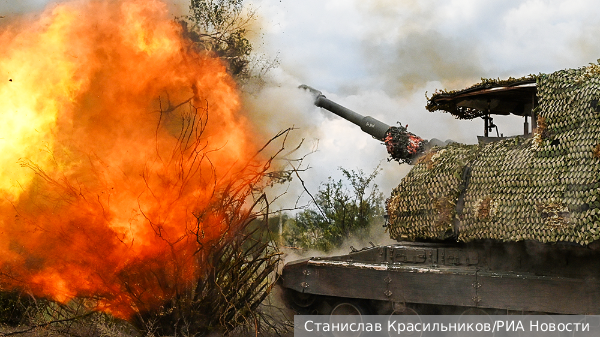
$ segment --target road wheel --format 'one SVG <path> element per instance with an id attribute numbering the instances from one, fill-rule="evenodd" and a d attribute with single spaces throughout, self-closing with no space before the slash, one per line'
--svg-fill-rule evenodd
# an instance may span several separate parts
<path id="1" fill-rule="evenodd" d="M 292 300 L 294 304 L 295 305 L 301 308 L 307 308 L 314 304 L 316 300 L 316 295 L 312 294 L 301 293 L 299 292 L 294 291 L 292 294 Z"/>
<path id="2" fill-rule="evenodd" d="M 347 324 L 348 326 L 353 323 L 364 323 L 363 316 L 369 314 L 368 308 L 358 301 L 352 300 L 341 300 L 343 301 L 336 302 L 333 307 L 330 314 L 330 323 L 339 324 Z M 359 331 L 335 331 L 331 333 L 336 337 L 359 337 L 362 333 Z"/>
<path id="3" fill-rule="evenodd" d="M 287 307 L 301 314 L 312 314 L 312 307 L 317 301 L 317 295 L 311 294 L 301 293 L 294 290 L 289 289 L 285 289 L 283 298 Z"/>
<path id="4" fill-rule="evenodd" d="M 357 301 L 348 300 L 346 301 L 340 301 L 336 303 L 331 311 L 330 315 L 368 315 L 369 313 L 366 307 Z"/>
<path id="5" fill-rule="evenodd" d="M 419 314 L 415 309 L 408 307 L 404 304 L 400 305 L 396 304 L 393 306 L 394 312 L 390 315 L 389 320 L 392 321 L 392 316 L 395 316 L 393 320 L 397 322 L 398 324 L 402 323 L 406 326 L 410 325 L 415 326 L 422 322 L 421 318 Z M 418 337 L 422 336 L 422 331 L 416 331 L 406 331 L 402 332 L 402 336 Z M 390 336 L 397 336 L 397 332 L 389 331 L 388 334 Z"/>
<path id="6" fill-rule="evenodd" d="M 484 309 L 478 308 L 466 308 L 461 314 L 458 318 L 458 324 L 472 324 L 472 326 L 476 326 L 477 324 L 482 323 L 493 325 L 493 321 L 491 317 Z M 494 333 L 491 331 L 463 331 L 455 333 L 457 337 L 493 337 Z"/>

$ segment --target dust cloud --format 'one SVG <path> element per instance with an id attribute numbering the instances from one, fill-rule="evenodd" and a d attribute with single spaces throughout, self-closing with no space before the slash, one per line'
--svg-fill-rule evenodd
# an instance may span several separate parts
<path id="1" fill-rule="evenodd" d="M 392 245 L 397 243 L 397 241 L 390 238 L 388 232 L 380 225 L 371 224 L 368 230 L 369 236 L 367 237 L 350 237 L 344 240 L 340 247 L 327 252 L 315 249 L 299 249 L 292 247 L 285 247 L 281 250 L 285 253 L 283 257 L 284 264 L 293 261 L 310 257 L 327 257 L 345 255 L 349 254 L 351 251 L 351 247 L 358 250 L 369 247 L 378 246 Z"/>

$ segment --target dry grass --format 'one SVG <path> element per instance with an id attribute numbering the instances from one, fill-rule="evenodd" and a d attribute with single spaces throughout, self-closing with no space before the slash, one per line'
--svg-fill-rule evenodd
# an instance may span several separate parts
<path id="1" fill-rule="evenodd" d="M 66 304 L 25 296 L 18 297 L 14 300 L 15 308 L 21 308 L 20 317 L 16 320 L 12 316 L 13 327 L 5 326 L 0 332 L 0 336 L 20 335 L 27 336 L 77 336 L 81 337 L 96 336 L 118 337 L 123 336 L 246 336 L 251 335 L 272 336 L 281 335 L 290 329 L 272 316 L 277 307 L 260 307 L 275 285 L 276 279 L 275 273 L 281 261 L 278 249 L 270 239 L 270 233 L 265 230 L 268 212 L 259 221 L 255 212 L 247 211 L 230 217 L 232 229 L 224 233 L 216 240 L 199 248 L 199 262 L 203 267 L 193 286 L 182 290 L 159 307 L 140 312 L 129 321 L 119 320 L 106 313 L 89 310 L 95 306 L 95 298 L 79 298 Z M 263 195 L 253 207 L 266 200 Z"/>
<path id="2" fill-rule="evenodd" d="M 286 138 L 291 128 L 275 136 L 260 150 L 258 155 L 276 140 L 283 140 L 275 154 L 258 163 L 247 163 L 250 174 L 237 177 L 226 184 L 215 188 L 210 202 L 203 208 L 194 210 L 195 227 L 187 228 L 186 237 L 176 242 L 168 242 L 173 251 L 181 240 L 195 242 L 195 252 L 189 257 L 193 262 L 194 277 L 185 284 L 173 284 L 172 280 L 177 281 L 177 268 L 185 262 L 174 261 L 166 268 L 159 266 L 144 275 L 136 274 L 136 269 L 122 271 L 116 276 L 121 280 L 122 288 L 110 296 L 125 296 L 136 313 L 127 321 L 116 319 L 106 312 L 96 311 L 107 294 L 96 294 L 84 298 L 80 296 L 66 304 L 29 296 L 33 301 L 20 316 L 18 325 L 0 330 L 0 336 L 18 335 L 37 336 L 165 336 L 278 335 L 286 331 L 286 327 L 273 320 L 268 312 L 261 310 L 260 305 L 270 293 L 276 282 L 275 272 L 281 261 L 279 251 L 268 232 L 269 203 L 262 187 L 270 184 L 269 177 L 278 175 L 269 174 L 271 162 L 284 148 Z M 198 118 L 196 111 L 184 119 L 183 130 L 178 141 L 175 162 L 181 167 L 182 187 L 189 181 L 189 177 L 196 173 L 203 160 L 209 162 L 206 156 L 196 158 L 205 140 L 202 136 L 206 119 Z M 216 217 L 220 222 L 221 234 L 209 241 L 204 224 L 209 220 L 214 222 Z M 146 282 L 162 294 L 173 294 L 166 298 L 144 291 Z M 155 234 L 162 239 L 159 227 Z M 149 225 L 155 225 L 151 219 L 147 218 Z M 187 156 L 191 150 L 196 156 Z M 212 170 L 219 169 L 211 165 Z"/>

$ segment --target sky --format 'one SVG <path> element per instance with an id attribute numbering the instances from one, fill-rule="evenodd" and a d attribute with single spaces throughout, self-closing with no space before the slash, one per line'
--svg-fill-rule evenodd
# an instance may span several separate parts
<path id="1" fill-rule="evenodd" d="M 327 97 L 363 115 L 370 115 L 389 124 L 409 124 L 408 130 L 426 139 L 436 138 L 474 144 L 478 135 L 483 135 L 483 121 L 479 119 L 471 121 L 458 120 L 446 113 L 425 111 L 426 93 L 430 94 L 437 89 L 462 89 L 479 82 L 482 77 L 503 79 L 584 66 L 600 59 L 600 6 L 590 0 L 549 1 L 529 0 L 524 1 L 426 0 L 306 0 L 302 1 L 254 0 L 252 4 L 261 17 L 262 51 L 268 55 L 277 55 L 280 66 L 271 73 L 274 85 L 264 90 L 263 97 L 278 100 L 268 104 L 277 110 L 271 113 L 271 127 L 280 127 L 286 120 L 305 121 L 295 125 L 304 129 L 306 139 L 318 139 L 318 151 L 307 158 L 311 168 L 307 173 L 307 185 L 313 190 L 328 177 L 341 178 L 338 167 L 370 172 L 380 163 L 382 170 L 376 183 L 387 197 L 410 169 L 409 165 L 386 161 L 387 154 L 383 145 L 362 132 L 359 128 L 325 111 L 297 103 L 301 98 L 292 97 L 294 87 L 303 83 L 323 91 Z M 516 135 L 523 133 L 523 118 L 514 116 L 494 118 L 501 134 Z"/>
<path id="2" fill-rule="evenodd" d="M 483 120 L 462 121 L 442 112 L 431 113 L 425 110 L 426 96 L 438 89 L 462 89 L 479 82 L 482 77 L 503 79 L 584 66 L 600 59 L 600 6 L 593 0 L 544 1 L 538 0 L 447 0 L 443 1 L 425 0 L 247 0 L 245 4 L 257 12 L 258 22 L 253 27 L 255 52 L 264 54 L 266 58 L 277 58 L 279 64 L 267 74 L 267 83 L 262 89 L 245 95 L 246 108 L 260 130 L 268 134 L 293 126 L 297 128 L 291 140 L 297 142 L 304 138 L 303 148 L 293 156 L 315 151 L 306 157 L 304 165 L 311 168 L 301 174 L 309 191 L 316 193 L 319 185 L 330 177 L 341 179 L 339 168 L 372 172 L 379 164 L 382 170 L 376 181 L 381 191 L 387 196 L 410 169 L 410 165 L 388 162 L 385 147 L 353 125 L 312 105 L 310 95 L 296 88 L 301 84 L 307 84 L 322 91 L 329 98 L 361 114 L 372 116 L 389 124 L 402 123 L 412 132 L 426 139 L 435 138 L 473 144 L 483 132 Z M 49 0 L 0 0 L 0 16 L 40 11 Z M 522 133 L 523 119 L 515 116 L 494 118 L 501 134 L 510 135 Z M 188 4 L 183 0 L 167 0 L 174 15 L 184 14 Z M 288 205 L 279 204 L 274 207 L 288 207 L 300 189 L 297 180 L 283 199 Z"/>

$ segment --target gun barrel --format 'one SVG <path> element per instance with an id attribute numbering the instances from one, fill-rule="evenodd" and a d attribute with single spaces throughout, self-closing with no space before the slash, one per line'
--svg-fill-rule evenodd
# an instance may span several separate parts
<path id="1" fill-rule="evenodd" d="M 328 99 L 318 90 L 306 85 L 302 85 L 298 87 L 304 89 L 312 93 L 315 105 L 325 109 L 361 127 L 364 132 L 385 143 L 387 151 L 392 159 L 402 163 L 410 163 L 426 150 L 427 145 L 427 141 L 407 131 L 407 127 L 401 125 L 397 126 L 391 126 L 380 121 L 370 116 L 363 116 Z"/>
<path id="2" fill-rule="evenodd" d="M 390 125 L 382 122 L 370 116 L 363 116 L 330 100 L 318 90 L 306 85 L 301 85 L 300 88 L 310 91 L 315 98 L 314 104 L 319 107 L 323 108 L 347 120 L 360 127 L 362 131 L 381 141 L 385 140 L 387 131 L 390 129 Z"/>

